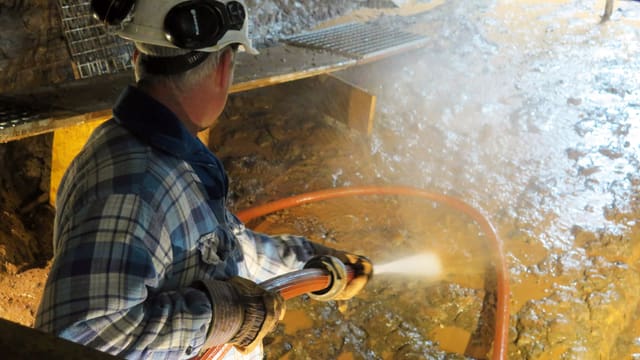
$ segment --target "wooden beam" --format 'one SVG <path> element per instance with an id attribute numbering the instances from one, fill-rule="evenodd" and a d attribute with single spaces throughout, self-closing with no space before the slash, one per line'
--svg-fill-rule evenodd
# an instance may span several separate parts
<path id="1" fill-rule="evenodd" d="M 375 112 L 376 100 L 376 96 L 371 94 L 365 90 L 332 74 L 326 74 L 310 80 L 315 82 L 314 90 L 321 98 L 322 106 L 326 109 L 329 115 L 345 123 L 351 128 L 356 130 L 368 136 L 372 133 Z"/>
<path id="2" fill-rule="evenodd" d="M 355 86 L 351 89 L 349 101 L 348 120 L 348 125 L 352 128 L 359 131 L 368 136 L 372 134 L 376 102 L 376 96 L 373 95 Z"/>
<path id="3" fill-rule="evenodd" d="M 613 12 L 614 4 L 614 0 L 606 0 L 604 13 L 601 17 L 601 23 L 607 22 L 610 19 Z"/>
<path id="4" fill-rule="evenodd" d="M 208 128 L 204 130 L 199 132 L 197 135 L 197 136 L 200 140 L 205 146 L 209 147 L 210 135 L 210 128 Z"/>
<path id="5" fill-rule="evenodd" d="M 90 121 L 75 124 L 54 130 L 53 144 L 52 149 L 49 203 L 53 206 L 55 206 L 58 189 L 63 176 L 71 162 L 81 150 L 84 145 L 95 128 L 111 117 L 110 113 L 107 115 L 97 116 Z"/>
<path id="6" fill-rule="evenodd" d="M 79 125 L 95 121 L 111 115 L 111 110 L 103 110 L 81 114 L 75 114 L 67 112 L 60 112 L 53 116 L 27 122 L 11 127 L 5 128 L 0 130 L 0 144 L 52 132 L 56 130 L 72 126 Z"/>

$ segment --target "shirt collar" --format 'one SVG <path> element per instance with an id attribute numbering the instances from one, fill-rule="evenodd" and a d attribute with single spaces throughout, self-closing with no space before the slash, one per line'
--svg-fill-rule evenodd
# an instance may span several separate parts
<path id="1" fill-rule="evenodd" d="M 129 130 L 137 137 L 151 146 L 159 149 L 173 156 L 183 159 L 191 165 L 200 179 L 211 199 L 224 199 L 227 193 L 228 185 L 228 179 L 221 162 L 199 139 L 188 132 L 182 123 L 172 111 L 149 95 L 137 88 L 129 85 L 120 96 L 113 110 L 115 120 Z"/>
<path id="2" fill-rule="evenodd" d="M 189 133 L 177 116 L 163 104 L 134 86 L 128 86 L 121 94 L 113 110 L 115 120 L 121 124 L 137 136 L 152 146 L 158 148 L 175 156 L 190 161 L 200 161 L 209 162 L 205 153 L 210 153 L 198 138 Z"/>

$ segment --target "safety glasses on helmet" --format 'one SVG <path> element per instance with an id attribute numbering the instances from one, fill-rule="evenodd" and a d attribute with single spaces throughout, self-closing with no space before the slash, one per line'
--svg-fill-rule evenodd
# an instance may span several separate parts
<path id="1" fill-rule="evenodd" d="M 238 44 L 247 52 L 253 54 L 259 53 L 253 47 L 248 36 L 247 10 L 243 0 L 92 0 L 91 5 L 95 17 L 107 24 L 118 27 L 116 33 L 122 37 L 134 41 L 169 47 L 173 47 L 208 52 L 216 51 L 229 45 Z"/>

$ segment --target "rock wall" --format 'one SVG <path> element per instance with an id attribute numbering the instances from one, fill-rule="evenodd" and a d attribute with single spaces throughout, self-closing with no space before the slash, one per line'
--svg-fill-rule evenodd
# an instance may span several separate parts
<path id="1" fill-rule="evenodd" d="M 13 273 L 36 266 L 43 266 L 52 257 L 52 239 L 53 209 L 48 204 L 48 194 L 50 174 L 50 167 L 52 135 L 48 134 L 6 144 L 0 144 L 0 162 L 3 168 L 0 174 L 0 272 Z"/>
<path id="2" fill-rule="evenodd" d="M 68 54 L 61 26 L 61 20 L 57 7 L 56 1 L 42 0 L 25 1 L 21 0 L 4 0 L 0 5 L 0 93 L 37 86 L 48 83 L 56 83 L 73 78 Z"/>
<path id="3" fill-rule="evenodd" d="M 319 22 L 342 15 L 360 7 L 382 5 L 380 1 L 376 2 L 368 0 L 353 0 L 349 1 L 339 0 L 307 0 L 303 1 L 291 0 L 247 0 L 246 4 L 250 9 L 253 20 L 253 26 L 250 30 L 252 36 L 258 44 L 269 45 L 284 36 L 313 28 Z"/>

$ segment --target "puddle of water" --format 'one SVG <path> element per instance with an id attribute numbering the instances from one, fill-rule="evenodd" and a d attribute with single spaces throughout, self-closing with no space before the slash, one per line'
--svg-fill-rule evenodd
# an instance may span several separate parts
<path id="1" fill-rule="evenodd" d="M 511 305 L 510 309 L 511 313 L 517 313 L 527 301 L 533 301 L 545 298 L 550 295 L 555 280 L 539 276 L 526 274 L 520 277 L 517 282 L 511 282 L 510 287 L 511 297 Z"/>
<path id="2" fill-rule="evenodd" d="M 354 358 L 354 354 L 351 352 L 342 352 L 337 358 L 337 360 L 353 360 Z"/>
<path id="3" fill-rule="evenodd" d="M 300 309 L 291 309 L 286 311 L 285 317 L 282 322 L 284 325 L 284 332 L 288 335 L 294 335 L 297 331 L 311 328 L 313 325 L 313 321 L 308 315 L 307 311 Z"/>
<path id="4" fill-rule="evenodd" d="M 470 332 L 458 327 L 450 326 L 445 326 L 434 330 L 430 336 L 434 341 L 438 342 L 440 346 L 443 350 L 459 354 L 464 354 L 466 348 L 471 336 Z"/>
<path id="5" fill-rule="evenodd" d="M 539 360 L 550 360 L 561 359 L 567 352 L 569 347 L 567 346 L 558 345 L 558 346 L 551 347 L 537 358 Z"/>

